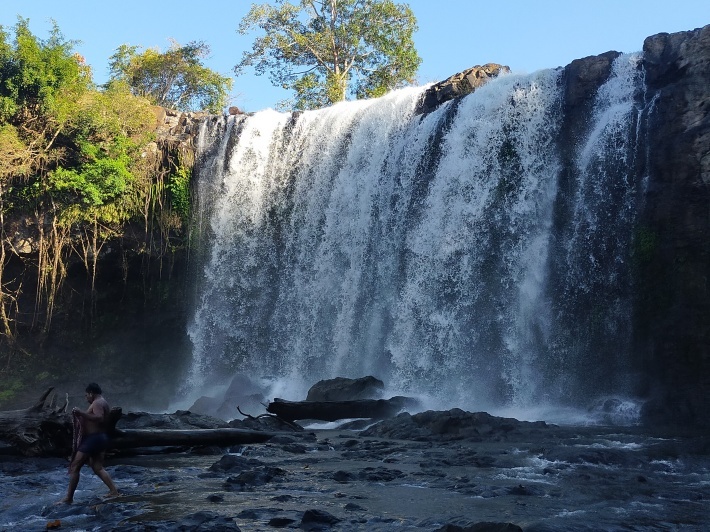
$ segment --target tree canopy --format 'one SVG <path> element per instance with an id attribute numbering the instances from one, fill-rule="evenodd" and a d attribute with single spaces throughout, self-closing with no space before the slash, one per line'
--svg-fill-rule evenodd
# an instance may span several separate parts
<path id="1" fill-rule="evenodd" d="M 147 98 L 154 104 L 182 111 L 204 110 L 214 113 L 220 113 L 227 103 L 229 90 L 232 86 L 232 79 L 221 75 L 203 65 L 203 60 L 209 56 L 210 50 L 208 45 L 201 41 L 193 41 L 182 47 L 177 42 L 173 42 L 169 50 L 161 53 L 157 48 L 149 48 L 141 52 L 138 46 L 121 45 L 110 59 L 110 83 L 125 83 L 135 95 Z"/>
<path id="2" fill-rule="evenodd" d="M 241 22 L 239 32 L 244 35 L 259 28 L 264 34 L 256 38 L 251 51 L 245 52 L 241 60 L 234 68 L 237 76 L 251 65 L 259 76 L 268 72 L 274 85 L 295 91 L 294 109 L 305 109 L 321 107 L 352 97 L 360 98 L 380 96 L 388 91 L 412 82 L 421 61 L 414 46 L 413 35 L 417 28 L 415 15 L 406 4 L 398 4 L 390 0 L 301 0 L 297 5 L 284 0 L 276 0 L 275 4 L 254 4 Z"/>
<path id="3" fill-rule="evenodd" d="M 29 20 L 20 18 L 14 29 L 14 42 L 9 41 L 9 34 L 0 26 L 0 120 L 9 121 L 27 120 L 29 113 L 37 117 L 41 114 L 48 119 L 61 122 L 68 117 L 78 96 L 91 87 L 91 71 L 84 64 L 80 55 L 71 53 L 76 42 L 65 40 L 57 25 L 53 23 L 49 38 L 43 41 L 34 36 L 29 29 Z"/>

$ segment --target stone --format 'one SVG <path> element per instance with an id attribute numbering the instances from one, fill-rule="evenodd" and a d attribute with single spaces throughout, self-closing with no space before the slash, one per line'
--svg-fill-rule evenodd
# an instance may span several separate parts
<path id="1" fill-rule="evenodd" d="M 544 422 L 529 422 L 508 418 L 495 417 L 485 412 L 478 412 L 472 413 L 455 408 L 444 412 L 434 411 L 427 411 L 412 415 L 405 412 L 392 419 L 385 420 L 363 431 L 361 435 L 400 439 L 424 441 L 479 440 L 483 437 L 489 438 L 504 439 L 523 431 L 529 431 L 534 432 L 547 430 L 550 426 Z"/>
<path id="2" fill-rule="evenodd" d="M 310 388 L 307 395 L 306 401 L 347 401 L 363 399 L 380 399 L 384 390 L 384 382 L 372 376 L 368 376 L 357 379 L 351 379 L 340 377 L 319 381 Z"/>
<path id="3" fill-rule="evenodd" d="M 325 511 L 316 509 L 309 509 L 304 512 L 301 522 L 301 526 L 309 530 L 312 525 L 333 525 L 339 523 L 340 519 Z"/>
<path id="4" fill-rule="evenodd" d="M 564 68 L 564 104 L 567 109 L 580 105 L 594 98 L 597 90 L 609 77 L 613 62 L 620 54 L 619 52 L 611 51 L 603 54 L 574 60 Z"/>
<path id="5" fill-rule="evenodd" d="M 415 111 L 415 114 L 429 113 L 445 102 L 460 97 L 466 96 L 483 85 L 491 79 L 496 77 L 502 73 L 510 73 L 509 67 L 493 63 L 489 63 L 484 65 L 478 65 L 456 74 L 444 80 L 429 87 L 424 93 Z"/>

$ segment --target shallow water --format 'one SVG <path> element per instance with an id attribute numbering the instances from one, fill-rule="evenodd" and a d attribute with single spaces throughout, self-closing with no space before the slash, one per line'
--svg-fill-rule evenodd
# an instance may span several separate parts
<path id="1" fill-rule="evenodd" d="M 228 518 L 245 531 L 274 530 L 274 524 L 285 523 L 285 528 L 299 528 L 306 509 L 323 510 L 339 520 L 332 530 L 435 530 L 446 523 L 469 524 L 483 521 L 512 522 L 526 531 L 579 530 L 706 530 L 710 528 L 710 460 L 707 435 L 688 437 L 648 434 L 635 428 L 573 427 L 550 427 L 548 431 L 512 434 L 500 441 L 409 441 L 364 437 L 353 431 L 325 430 L 281 438 L 281 443 L 253 444 L 212 455 L 178 454 L 112 457 L 106 465 L 123 495 L 107 502 L 101 499 L 107 488 L 85 467 L 73 506 L 52 504 L 63 496 L 68 478 L 65 460 L 53 459 L 3 458 L 0 462 L 0 530 L 44 530 L 49 521 L 61 520 L 61 530 L 101 530 L 132 529 L 175 530 L 183 517 L 205 510 Z M 225 453 L 251 462 L 230 471 L 208 471 Z"/>

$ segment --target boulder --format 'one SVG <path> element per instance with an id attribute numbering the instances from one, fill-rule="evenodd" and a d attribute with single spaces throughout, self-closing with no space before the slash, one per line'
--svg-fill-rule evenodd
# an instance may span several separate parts
<path id="1" fill-rule="evenodd" d="M 358 379 L 354 379 L 339 377 L 320 381 L 313 385 L 308 392 L 306 401 L 350 401 L 364 399 L 377 399 L 382 398 L 382 393 L 384 390 L 384 382 L 372 376 L 367 376 Z"/>
<path id="2" fill-rule="evenodd" d="M 472 413 L 455 408 L 447 411 L 427 411 L 412 415 L 408 413 L 402 413 L 392 419 L 385 420 L 363 431 L 361 435 L 399 439 L 425 441 L 434 441 L 469 440 L 480 441 L 484 439 L 501 440 L 512 434 L 517 434 L 523 429 L 533 431 L 544 430 L 549 427 L 544 421 L 532 422 L 520 421 L 513 418 L 506 418 L 493 416 L 485 412 L 478 412 Z"/>
<path id="3" fill-rule="evenodd" d="M 610 51 L 603 54 L 574 60 L 564 68 L 564 104 L 567 110 L 593 100 L 600 85 L 609 78 L 614 60 L 621 54 L 615 51 Z"/>
<path id="4" fill-rule="evenodd" d="M 424 93 L 415 112 L 417 114 L 429 113 L 445 102 L 455 98 L 462 97 L 471 93 L 491 79 L 496 77 L 502 73 L 510 73 L 509 67 L 493 63 L 489 63 L 484 65 L 478 65 L 456 74 L 444 80 L 429 87 Z"/>
<path id="5" fill-rule="evenodd" d="M 190 412 L 211 416 L 224 420 L 231 420 L 243 417 L 239 410 L 248 414 L 263 414 L 265 399 L 262 388 L 244 374 L 236 374 L 233 378 L 224 394 L 217 396 L 202 396 L 189 408 Z"/>

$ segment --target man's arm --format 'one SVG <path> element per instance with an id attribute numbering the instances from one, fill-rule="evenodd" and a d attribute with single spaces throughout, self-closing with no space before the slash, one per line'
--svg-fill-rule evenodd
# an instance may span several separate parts
<path id="1" fill-rule="evenodd" d="M 106 420 L 107 416 L 107 412 L 103 404 L 98 404 L 101 402 L 98 400 L 92 403 L 89 407 L 86 412 L 79 409 L 75 409 L 79 414 L 82 417 L 90 421 L 98 423 L 102 423 Z"/>

